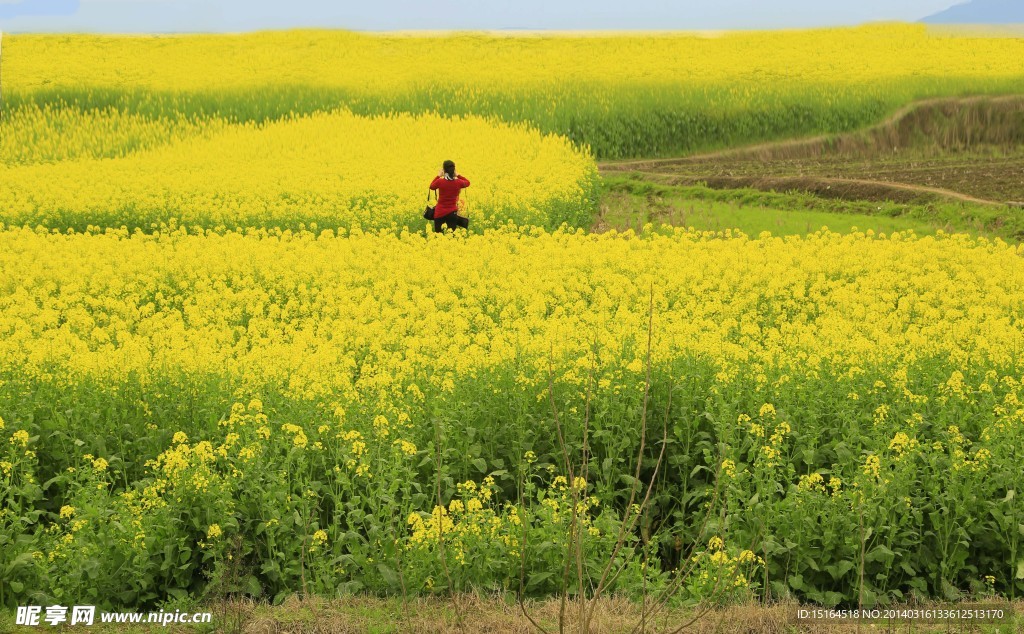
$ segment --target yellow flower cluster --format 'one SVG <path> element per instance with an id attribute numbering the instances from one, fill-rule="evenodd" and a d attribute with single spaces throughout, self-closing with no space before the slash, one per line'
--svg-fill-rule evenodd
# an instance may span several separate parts
<path id="1" fill-rule="evenodd" d="M 11 436 L 9 440 L 10 443 L 16 445 L 20 445 L 23 447 L 27 446 L 30 438 L 28 432 L 25 430 L 16 430 Z"/>
<path id="2" fill-rule="evenodd" d="M 861 471 L 866 475 L 874 479 L 878 479 L 880 476 L 880 470 L 881 466 L 880 459 L 876 454 L 869 454 L 866 458 Z"/>
<path id="3" fill-rule="evenodd" d="M 842 485 L 842 480 L 835 476 L 830 476 L 828 486 L 831 491 L 832 498 L 838 497 L 841 491 Z"/>
<path id="4" fill-rule="evenodd" d="M 286 423 L 280 426 L 283 431 L 292 435 L 292 442 L 295 447 L 304 448 L 308 445 L 308 439 L 303 429 L 297 425 L 289 423 Z"/>
<path id="5" fill-rule="evenodd" d="M 560 475 L 555 477 L 551 484 L 551 488 L 556 491 L 562 492 L 569 491 L 570 487 L 568 481 L 565 476 Z M 587 490 L 587 483 L 585 479 L 577 475 L 573 480 L 572 491 L 579 494 Z"/>
<path id="6" fill-rule="evenodd" d="M 975 472 L 981 471 L 987 467 L 992 454 L 990 450 L 984 447 L 979 448 L 970 453 L 971 441 L 965 437 L 958 426 L 952 425 L 947 428 L 948 448 L 953 468 L 956 472 L 965 469 Z M 1016 422 L 1024 421 L 1024 410 L 1017 410 L 1012 419 Z M 941 442 L 935 442 L 933 448 L 936 452 L 940 452 L 945 450 Z M 1005 428 L 1005 423 L 1000 423 L 996 425 Z M 983 437 L 991 433 L 982 432 Z"/>
<path id="7" fill-rule="evenodd" d="M 386 439 L 390 433 L 390 424 L 387 418 L 382 415 L 377 415 L 373 421 L 373 426 L 375 434 L 382 439 Z"/>
<path id="8" fill-rule="evenodd" d="M 419 513 L 411 513 L 407 519 L 411 534 L 405 546 L 406 550 L 433 550 L 439 547 L 439 541 L 443 536 L 447 555 L 461 566 L 468 565 L 467 556 L 482 547 L 496 548 L 509 557 L 517 557 L 519 552 L 519 531 L 523 524 L 518 507 L 506 502 L 500 510 L 494 507 L 492 500 L 496 485 L 493 477 L 487 475 L 479 485 L 471 480 L 456 484 L 458 497 L 452 499 L 447 506 L 435 506 L 429 516 Z M 600 505 L 596 497 L 582 497 L 578 495 L 586 490 L 587 484 L 583 478 L 575 477 L 572 487 L 565 477 L 559 476 L 552 483 L 551 487 L 541 492 L 536 521 L 552 526 L 563 524 L 563 514 L 572 513 L 572 504 L 575 499 L 577 527 L 591 537 L 599 537 L 602 533 L 592 522 L 590 510 Z M 558 533 L 564 538 L 564 529 L 557 529 Z"/>
<path id="9" fill-rule="evenodd" d="M 831 494 L 831 497 L 836 498 L 840 495 L 842 487 L 842 481 L 839 477 L 832 475 L 828 478 L 827 485 L 823 476 L 819 473 L 815 472 L 810 474 L 800 476 L 797 483 L 797 490 L 803 492 Z"/>
<path id="10" fill-rule="evenodd" d="M 743 550 L 731 556 L 724 540 L 720 537 L 714 536 L 708 540 L 707 549 L 697 554 L 694 559 L 694 566 L 699 572 L 695 575 L 698 583 L 705 586 L 709 586 L 712 593 L 717 594 L 750 587 L 756 567 L 765 565 L 765 561 L 750 550 Z"/>
<path id="11" fill-rule="evenodd" d="M 397 440 L 392 444 L 399 450 L 404 454 L 408 456 L 412 456 L 417 453 L 417 449 L 414 443 L 404 440 Z"/>
<path id="12" fill-rule="evenodd" d="M 815 491 L 824 492 L 825 490 L 824 478 L 821 474 L 817 472 L 802 476 L 801 475 L 797 486 L 800 491 Z"/>
<path id="13" fill-rule="evenodd" d="M 895 452 L 897 459 L 901 458 L 907 453 L 917 448 L 919 444 L 917 440 L 912 438 L 904 432 L 897 432 L 889 443 L 889 448 Z"/>
<path id="14" fill-rule="evenodd" d="M 770 469 L 778 465 L 782 454 L 782 446 L 785 441 L 786 436 L 792 431 L 788 422 L 782 421 L 776 427 L 767 443 L 761 446 L 761 454 L 764 458 L 764 465 Z M 775 419 L 775 410 L 769 403 L 761 408 L 761 418 Z M 752 434 L 758 437 L 763 437 L 765 433 L 763 426 L 752 422 L 751 427 Z"/>
<path id="15" fill-rule="evenodd" d="M 590 211 L 588 202 L 597 173 L 593 159 L 561 136 L 545 135 L 523 124 L 505 124 L 474 117 L 450 119 L 431 114 L 364 117 L 341 111 L 292 117 L 260 125 L 247 122 L 223 126 L 119 157 L 85 157 L 49 162 L 0 164 L 0 222 L 60 228 L 95 226 L 149 228 L 178 223 L 186 226 L 363 228 L 420 227 L 428 186 L 443 159 L 452 158 L 473 184 L 466 192 L 467 212 L 478 227 L 494 226 L 507 222 L 552 225 Z M 88 136 L 92 134 L 88 126 L 73 132 Z M 49 125 L 41 111 L 39 127 Z"/>
<path id="16" fill-rule="evenodd" d="M 736 476 L 736 465 L 734 460 L 728 459 L 724 459 L 721 464 L 721 468 L 722 472 L 726 477 L 733 478 Z"/>
<path id="17" fill-rule="evenodd" d="M 327 544 L 329 537 L 326 531 L 322 529 L 318 529 L 313 534 L 310 540 L 309 553 L 316 553 L 322 549 Z"/>
<path id="18" fill-rule="evenodd" d="M 591 510 L 600 506 L 600 500 L 595 496 L 586 496 L 587 483 L 582 477 L 576 477 L 572 487 L 568 486 L 566 478 L 558 475 L 552 482 L 550 488 L 542 493 L 540 501 L 540 507 L 552 524 L 558 525 L 571 518 L 575 515 L 576 521 L 592 535 L 597 534 L 590 530 L 592 521 Z M 631 511 L 634 515 L 638 515 L 640 511 L 639 505 L 634 504 Z"/>

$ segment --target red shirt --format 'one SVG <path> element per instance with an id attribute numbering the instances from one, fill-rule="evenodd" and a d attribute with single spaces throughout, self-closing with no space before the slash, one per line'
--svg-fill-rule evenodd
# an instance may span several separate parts
<path id="1" fill-rule="evenodd" d="M 438 191 L 438 200 L 435 209 L 434 219 L 443 217 L 457 210 L 458 200 L 460 190 L 467 187 L 471 184 L 466 178 L 461 175 L 457 175 L 455 179 L 451 180 L 441 177 L 435 177 L 428 189 Z"/>

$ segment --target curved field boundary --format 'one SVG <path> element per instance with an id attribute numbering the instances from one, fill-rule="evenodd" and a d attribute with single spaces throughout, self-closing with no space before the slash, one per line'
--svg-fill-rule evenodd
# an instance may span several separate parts
<path id="1" fill-rule="evenodd" d="M 793 158 L 826 155 L 838 149 L 863 145 L 874 139 L 898 137 L 899 125 L 912 117 L 928 110 L 945 109 L 954 111 L 984 105 L 990 105 L 997 108 L 1007 108 L 1012 112 L 1024 112 L 1024 95 L 978 96 L 955 98 L 939 98 L 916 101 L 899 109 L 882 122 L 859 131 L 840 134 L 829 133 L 802 139 L 791 139 L 680 157 L 601 162 L 598 167 L 603 171 L 643 171 L 657 166 L 688 165 L 732 159 L 754 159 Z"/>
<path id="2" fill-rule="evenodd" d="M 875 200 L 884 199 L 907 202 L 929 199 L 943 199 L 988 206 L 1017 206 L 1021 203 L 1004 202 L 939 186 L 904 182 L 906 177 L 880 181 L 874 176 L 859 178 L 859 174 L 815 174 L 813 170 L 786 173 L 793 163 L 785 163 L 776 169 L 772 162 L 850 159 L 857 162 L 890 156 L 902 149 L 924 150 L 939 153 L 968 150 L 978 147 L 999 148 L 1013 153 L 1024 144 L 1024 94 L 998 97 L 981 96 L 922 100 L 905 106 L 880 123 L 857 132 L 821 135 L 804 139 L 793 139 L 676 158 L 604 162 L 598 165 L 602 173 L 632 173 L 669 184 L 704 184 L 713 188 L 750 187 L 765 190 L 801 190 L 828 197 Z M 753 162 L 764 162 L 750 173 Z"/>

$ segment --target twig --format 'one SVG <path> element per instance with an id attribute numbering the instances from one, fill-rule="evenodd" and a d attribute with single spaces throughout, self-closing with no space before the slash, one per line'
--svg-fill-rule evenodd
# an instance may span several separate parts
<path id="1" fill-rule="evenodd" d="M 436 465 L 435 474 L 437 506 L 440 510 L 437 515 L 438 536 L 439 550 L 442 566 L 448 585 L 449 593 L 451 594 L 458 624 L 460 631 L 465 632 L 464 621 L 458 596 L 454 589 L 447 562 L 444 545 L 443 524 L 445 509 L 441 499 L 440 477 L 442 460 L 439 428 L 436 418 L 434 422 L 435 432 Z"/>
<path id="2" fill-rule="evenodd" d="M 548 392 L 554 420 L 556 426 L 558 442 L 563 456 L 563 460 L 570 485 L 570 491 L 572 494 L 572 484 L 575 480 L 574 473 L 566 444 L 554 395 L 553 368 L 553 348 L 549 353 Z M 570 562 L 569 552 L 572 546 L 573 532 L 575 528 L 576 514 L 576 506 L 574 502 L 572 518 L 569 527 L 569 534 L 566 546 L 567 551 L 565 564 L 563 569 L 560 606 L 559 611 L 559 633 L 564 634 L 565 613 L 567 598 L 567 581 Z"/>
<path id="3" fill-rule="evenodd" d="M 526 515 L 524 511 L 524 517 L 520 519 L 520 530 L 521 534 L 520 543 L 520 564 L 519 587 L 517 595 L 517 601 L 521 611 L 525 618 L 536 628 L 544 634 L 550 634 L 547 629 L 541 626 L 526 609 L 523 597 L 524 593 L 525 571 L 525 559 L 527 543 L 527 532 L 525 524 Z M 524 508 L 522 480 L 517 483 L 520 508 Z"/>
<path id="4" fill-rule="evenodd" d="M 641 417 L 641 435 L 634 478 L 631 484 L 629 501 L 626 506 L 623 519 L 620 524 L 619 533 L 616 544 L 603 571 L 599 582 L 595 590 L 594 602 L 591 606 L 588 620 L 592 619 L 596 604 L 596 600 L 604 589 L 616 557 L 621 549 L 625 539 L 627 522 L 632 512 L 632 506 L 635 499 L 637 485 L 642 465 L 642 459 L 645 448 L 646 438 L 647 413 L 650 389 L 650 366 L 651 348 L 653 336 L 653 305 L 654 291 L 652 283 L 650 294 L 649 305 L 649 318 L 647 339 L 645 387 Z M 629 530 L 633 530 L 631 525 Z"/>

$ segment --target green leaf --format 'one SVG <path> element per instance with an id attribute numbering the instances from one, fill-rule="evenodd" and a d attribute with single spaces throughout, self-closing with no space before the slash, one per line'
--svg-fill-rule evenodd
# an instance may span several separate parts
<path id="1" fill-rule="evenodd" d="M 879 544 L 868 553 L 865 557 L 865 561 L 874 562 L 889 560 L 895 556 L 894 552 L 884 545 Z"/>
<path id="2" fill-rule="evenodd" d="M 1022 559 L 1017 562 L 1017 568 L 1016 572 L 1015 579 L 1020 580 L 1024 580 L 1024 559 Z"/>
<path id="3" fill-rule="evenodd" d="M 248 593 L 254 596 L 261 596 L 263 593 L 263 589 L 258 579 L 255 575 L 249 575 L 245 582 L 246 589 Z"/>
<path id="4" fill-rule="evenodd" d="M 534 589 L 542 583 L 553 576 L 553 572 L 542 572 L 540 573 L 535 573 L 530 575 L 527 582 L 527 590 Z"/>
<path id="5" fill-rule="evenodd" d="M 280 605 L 289 595 L 291 591 L 287 589 L 283 589 L 274 596 L 272 600 L 272 605 Z"/>
<path id="6" fill-rule="evenodd" d="M 166 591 L 167 593 L 176 599 L 181 600 L 187 598 L 188 594 L 186 590 L 179 588 L 168 588 Z"/>
<path id="7" fill-rule="evenodd" d="M 788 586 L 780 580 L 773 580 L 769 583 L 772 586 L 774 595 L 780 597 L 790 597 L 792 593 Z"/>
<path id="8" fill-rule="evenodd" d="M 947 580 L 943 579 L 940 585 L 943 597 L 949 601 L 957 600 L 960 596 L 960 592 Z"/>
<path id="9" fill-rule="evenodd" d="M 5 568 L 5 576 L 9 576 L 15 569 L 21 566 L 32 564 L 33 558 L 31 553 L 22 553 L 8 564 Z"/>
<path id="10" fill-rule="evenodd" d="M 860 594 L 864 607 L 875 607 L 878 603 L 878 594 L 872 589 L 865 586 Z"/>
<path id="11" fill-rule="evenodd" d="M 811 590 L 806 592 L 806 598 L 810 600 L 811 602 L 821 604 L 824 600 L 824 595 L 819 591 Z"/>
<path id="12" fill-rule="evenodd" d="M 362 591 L 365 587 L 363 583 L 357 580 L 354 580 L 339 584 L 336 595 L 340 597 L 342 596 L 356 594 Z"/>
<path id="13" fill-rule="evenodd" d="M 398 575 L 393 569 L 382 563 L 377 563 L 377 569 L 385 583 L 392 588 L 400 588 L 400 581 Z"/>
<path id="14" fill-rule="evenodd" d="M 11 581 L 9 584 L 12 591 L 16 594 L 20 594 L 24 589 L 24 583 L 16 581 Z"/>
<path id="15" fill-rule="evenodd" d="M 53 483 L 58 481 L 62 479 L 64 475 L 58 475 L 51 478 L 45 482 L 42 486 L 43 491 L 46 491 Z"/>
<path id="16" fill-rule="evenodd" d="M 487 471 L 487 465 L 486 461 L 482 458 L 477 458 L 472 461 L 472 463 L 479 472 L 484 473 Z"/>
<path id="17" fill-rule="evenodd" d="M 845 560 L 826 567 L 826 569 L 829 573 L 835 582 L 844 576 L 856 566 L 852 561 Z"/>

